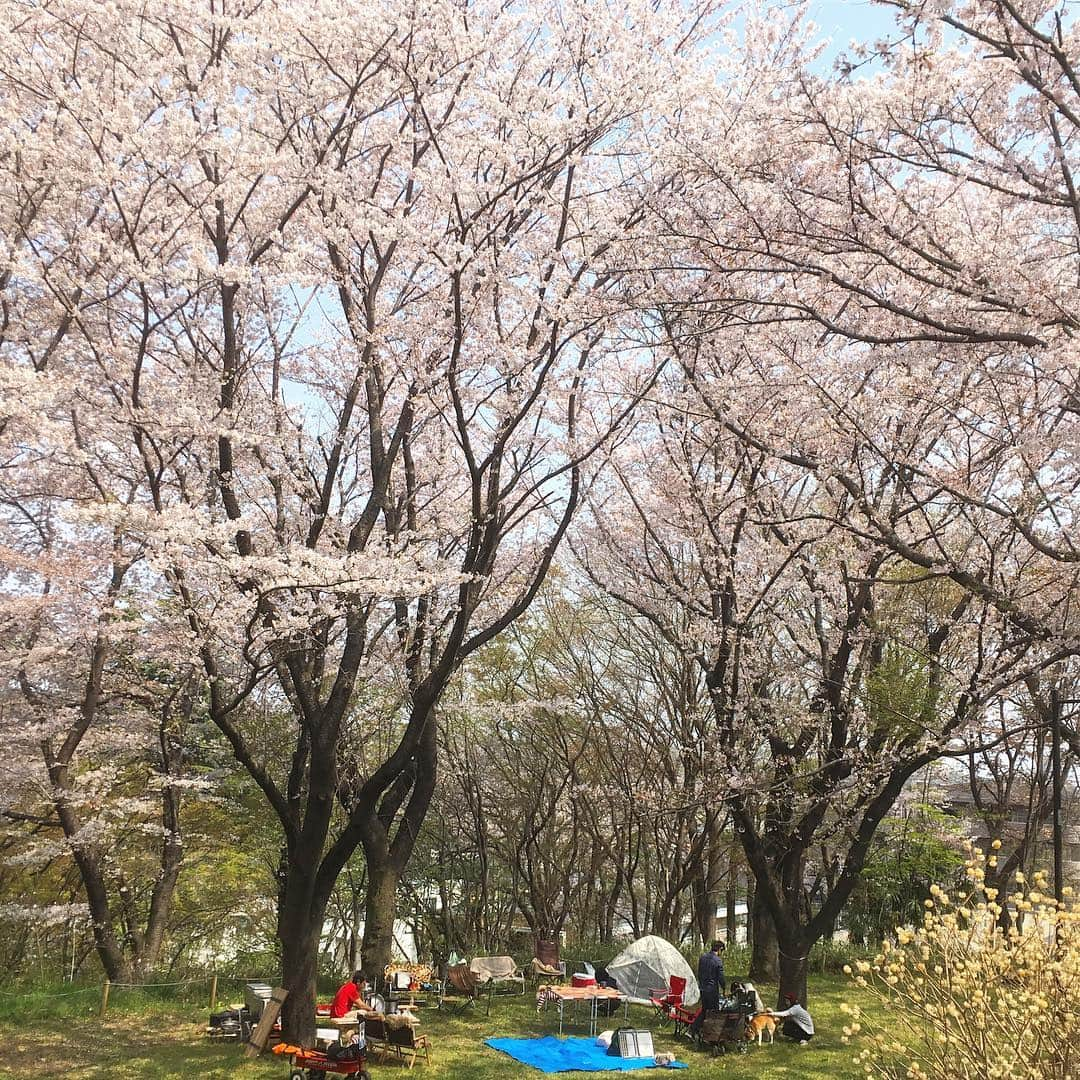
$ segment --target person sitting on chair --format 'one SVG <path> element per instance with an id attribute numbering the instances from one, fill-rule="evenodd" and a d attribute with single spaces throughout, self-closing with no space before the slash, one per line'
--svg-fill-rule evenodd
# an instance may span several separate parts
<path id="1" fill-rule="evenodd" d="M 788 1008 L 782 1011 L 767 1010 L 767 1014 L 784 1021 L 781 1031 L 782 1035 L 801 1044 L 807 1043 L 814 1035 L 814 1024 L 809 1012 L 801 1005 L 794 994 L 787 992 L 783 996 Z"/>
<path id="2" fill-rule="evenodd" d="M 330 1018 L 342 1018 L 350 1012 L 355 1010 L 364 1013 L 372 1013 L 364 1001 L 363 995 L 367 987 L 367 980 L 363 970 L 357 970 L 352 974 L 351 979 L 341 986 L 336 993 L 331 1006 Z"/>

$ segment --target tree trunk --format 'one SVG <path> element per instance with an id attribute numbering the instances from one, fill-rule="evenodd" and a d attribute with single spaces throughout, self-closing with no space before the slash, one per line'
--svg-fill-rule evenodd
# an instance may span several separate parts
<path id="1" fill-rule="evenodd" d="M 157 967 L 184 854 L 182 841 L 179 794 L 176 788 L 167 785 L 162 794 L 162 820 L 164 835 L 160 869 L 152 892 L 150 907 L 140 949 L 135 961 L 135 968 L 141 978 L 147 977 Z"/>
<path id="2" fill-rule="evenodd" d="M 779 987 L 776 1008 L 781 1009 L 788 1007 L 784 996 L 789 993 L 795 995 L 799 1002 L 805 1006 L 807 999 L 808 946 L 800 941 L 790 941 L 785 939 L 779 949 Z"/>
<path id="3" fill-rule="evenodd" d="M 315 1019 L 319 950 L 325 918 L 325 902 L 316 897 L 314 867 L 292 859 L 282 896 L 278 919 L 278 934 L 281 946 L 282 986 L 289 992 L 282 1011 L 282 1031 L 286 1040 L 304 1046 L 314 1045 Z"/>
<path id="4" fill-rule="evenodd" d="M 374 865 L 369 862 L 368 885 L 365 909 L 365 924 L 362 951 L 362 967 L 373 985 L 381 987 L 386 966 L 390 963 L 393 946 L 393 935 L 396 907 L 396 892 L 400 873 L 392 860 L 388 860 L 382 865 Z"/>
<path id="5" fill-rule="evenodd" d="M 771 983 L 776 981 L 779 973 L 777 936 L 774 921 L 759 891 L 755 889 L 751 903 L 750 917 L 751 921 L 751 939 L 752 945 L 749 977 L 754 982 Z"/>
<path id="6" fill-rule="evenodd" d="M 282 985 L 289 992 L 282 1011 L 282 1028 L 284 1037 L 289 1041 L 304 1046 L 314 1046 L 319 946 L 322 928 L 322 918 L 316 923 L 308 921 L 306 926 L 299 922 L 294 929 L 285 930 L 281 933 Z"/>

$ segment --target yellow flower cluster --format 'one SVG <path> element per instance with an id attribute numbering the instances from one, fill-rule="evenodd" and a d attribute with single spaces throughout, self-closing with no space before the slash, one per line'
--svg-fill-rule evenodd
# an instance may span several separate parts
<path id="1" fill-rule="evenodd" d="M 1080 1080 L 1080 905 L 1070 900 L 1060 905 L 1045 893 L 1046 883 L 1039 874 L 1025 891 L 1023 875 L 1017 874 L 1018 891 L 1002 900 L 985 882 L 984 853 L 971 847 L 965 866 L 967 894 L 953 897 L 933 886 L 921 926 L 897 929 L 895 942 L 886 942 L 873 962 L 860 962 L 844 970 L 886 1008 L 887 1026 L 870 1018 L 856 1005 L 841 1006 L 850 1020 L 843 1029 L 844 1041 L 858 1045 L 857 1060 L 868 1078 L 896 1080 Z"/>

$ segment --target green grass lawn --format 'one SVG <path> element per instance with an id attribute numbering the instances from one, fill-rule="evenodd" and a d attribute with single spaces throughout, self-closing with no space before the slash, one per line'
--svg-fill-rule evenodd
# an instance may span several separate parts
<path id="1" fill-rule="evenodd" d="M 270 1054 L 254 1061 L 244 1060 L 237 1044 L 211 1042 L 204 1037 L 207 1010 L 194 1005 L 130 998 L 118 1001 L 103 1023 L 96 1019 L 96 1002 L 53 1009 L 41 1001 L 25 1010 L 25 1020 L 17 1020 L 9 1008 L 0 1018 L 0 1077 L 69 1078 L 73 1080 L 154 1080 L 179 1077 L 251 1080 L 288 1077 L 286 1060 Z M 784 1043 L 715 1058 L 655 1026 L 645 1007 L 631 1006 L 629 1022 L 613 1016 L 603 1026 L 615 1027 L 625 1023 L 653 1029 L 656 1050 L 672 1050 L 692 1067 L 678 1075 L 729 1080 L 773 1080 L 790 1077 L 805 1080 L 843 1080 L 861 1075 L 852 1062 L 853 1049 L 842 1045 L 840 1004 L 859 995 L 848 979 L 824 977 L 812 978 L 810 1006 L 819 1035 L 805 1048 Z M 536 1013 L 531 994 L 496 998 L 487 1017 L 483 1000 L 460 1014 L 423 1009 L 420 1030 L 429 1036 L 433 1047 L 431 1064 L 418 1062 L 412 1074 L 419 1080 L 540 1078 L 541 1074 L 483 1045 L 490 1036 L 533 1036 L 557 1032 L 557 1012 Z M 375 1080 L 408 1074 L 402 1063 L 371 1061 L 368 1066 Z M 588 1034 L 585 1027 L 569 1027 L 566 1034 Z M 759 987 L 767 1003 L 774 988 Z M 614 1079 L 620 1073 L 590 1074 Z M 676 1075 L 659 1071 L 636 1075 Z"/>

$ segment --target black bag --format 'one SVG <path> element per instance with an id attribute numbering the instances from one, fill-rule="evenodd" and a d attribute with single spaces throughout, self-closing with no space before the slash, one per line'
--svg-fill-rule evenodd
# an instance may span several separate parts
<path id="1" fill-rule="evenodd" d="M 328 1059 L 339 1062 L 360 1060 L 363 1056 L 363 1052 L 360 1046 L 356 1043 L 352 1043 L 347 1045 L 335 1044 L 331 1044 L 326 1051 L 326 1055 Z"/>

